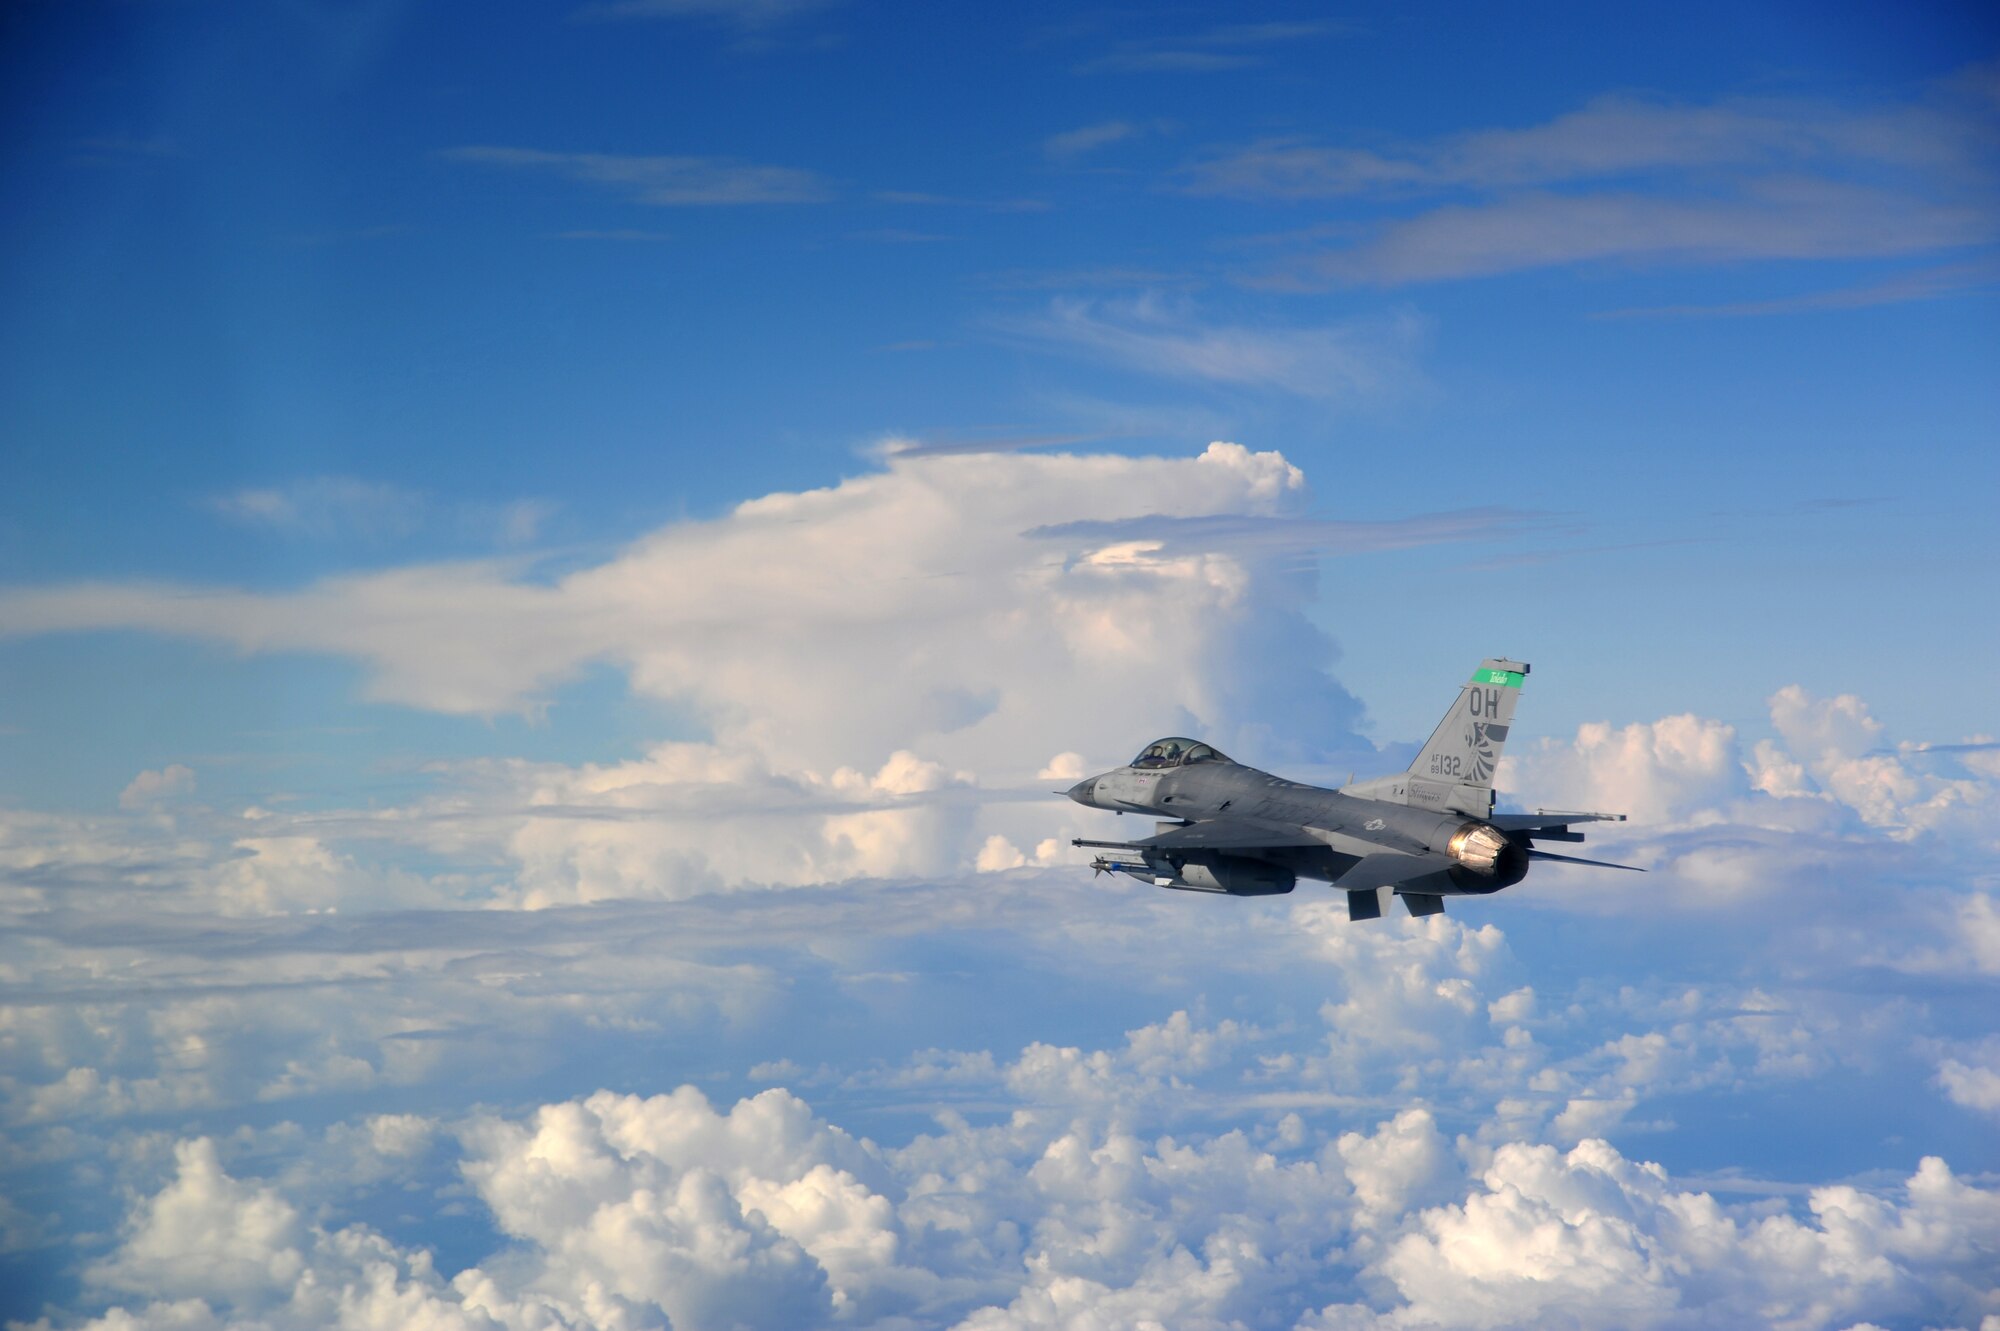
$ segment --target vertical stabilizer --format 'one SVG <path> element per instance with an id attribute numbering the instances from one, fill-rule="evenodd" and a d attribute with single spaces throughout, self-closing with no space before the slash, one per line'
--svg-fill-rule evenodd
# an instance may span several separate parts
<path id="1" fill-rule="evenodd" d="M 1493 809 L 1493 779 L 1524 679 L 1531 669 L 1527 664 L 1504 659 L 1486 659 L 1474 673 L 1408 771 L 1408 802 L 1413 805 L 1460 811 L 1484 817 Z"/>

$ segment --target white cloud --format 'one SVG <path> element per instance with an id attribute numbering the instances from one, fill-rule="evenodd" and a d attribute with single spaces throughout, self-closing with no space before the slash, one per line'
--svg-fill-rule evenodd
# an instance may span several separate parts
<path id="1" fill-rule="evenodd" d="M 1857 696 L 1818 699 L 1798 686 L 1786 686 L 1769 699 L 1775 740 L 1758 740 L 1745 755 L 1733 727 L 1689 714 L 1615 729 L 1603 723 L 1585 723 L 1572 741 L 1547 740 L 1502 759 L 1502 788 L 1528 793 L 1542 806 L 1627 812 L 1635 823 L 1668 833 L 1677 871 L 1727 894 L 1855 856 L 1839 839 L 1868 828 L 1884 847 L 1929 836 L 1949 844 L 1976 846 L 2000 836 L 2000 791 L 1974 764 L 1925 763 L 1923 751 L 1882 748 L 1882 728 Z M 1599 833 L 1617 839 L 1638 829 L 1606 828 Z"/>
<path id="2" fill-rule="evenodd" d="M 161 770 L 143 770 L 119 794 L 119 807 L 129 810 L 145 809 L 166 800 L 191 793 L 195 785 L 195 772 L 187 766 L 177 763 L 168 765 Z"/>
<path id="3" fill-rule="evenodd" d="M 1603 1141 L 1590 1140 L 1564 1155 L 1547 1146 L 1509 1145 L 1498 1150 L 1476 1189 L 1461 1203 L 1424 1212 L 1419 1229 L 1396 1243 L 1377 1267 L 1407 1303 L 1395 1320 L 1442 1327 L 1684 1325 L 1692 1314 L 1703 1325 L 1840 1326 L 1864 1316 L 1910 1317 L 1930 1308 L 1964 1318 L 2000 1295 L 1990 1275 L 2000 1251 L 2000 1195 L 1957 1180 L 1941 1160 L 1927 1157 L 1907 1183 L 1908 1201 L 1901 1206 L 1842 1185 L 1813 1189 L 1808 1220 L 1780 1214 L 1755 1218 L 1732 1214 L 1706 1193 L 1678 1191 L 1658 1165 L 1632 1163 Z"/>
<path id="4" fill-rule="evenodd" d="M 1977 1044 L 1958 1050 L 1965 1058 L 1947 1057 L 1938 1064 L 1937 1082 L 1952 1103 L 1987 1114 L 2000 1115 L 2000 1039 L 1989 1038 Z"/>
<path id="5" fill-rule="evenodd" d="M 982 845 L 978 854 L 975 867 L 981 872 L 999 872 L 1019 868 L 1027 863 L 1027 857 L 1002 835 L 995 834 L 988 837 Z"/>
<path id="6" fill-rule="evenodd" d="M 1338 998 L 1328 998 L 1319 1011 L 1326 1028 L 1324 1050 L 1307 1064 L 1309 1074 L 1339 1085 L 1386 1077 L 1400 1092 L 1414 1092 L 1425 1070 L 1450 1065 L 1481 1043 L 1490 1022 L 1481 983 L 1510 974 L 1514 967 L 1502 932 L 1494 926 L 1471 927 L 1443 915 L 1384 930 L 1355 928 L 1346 917 L 1346 906 L 1317 901 L 1297 907 L 1296 922 L 1315 942 L 1317 955 L 1338 978 Z"/>
<path id="7" fill-rule="evenodd" d="M 1036 780 L 1062 780 L 1074 782 L 1082 779 L 1086 774 L 1086 761 L 1081 753 L 1066 751 L 1056 755 L 1036 773 Z"/>
<path id="8" fill-rule="evenodd" d="M 782 1090 L 769 1091 L 718 1116 L 697 1092 L 688 1089 L 648 1099 L 600 1094 L 580 1103 L 547 1106 L 530 1126 L 491 1121 L 472 1130 L 465 1175 L 505 1232 L 540 1249 L 530 1284 L 566 1306 L 584 1306 L 593 1299 L 665 1312 L 675 1326 L 791 1326 L 822 1320 L 838 1296 L 855 1297 L 896 1252 L 892 1216 L 842 1163 L 869 1174 L 880 1168 L 860 1145 L 816 1122 L 803 1104 Z M 840 1269 L 848 1285 L 831 1284 L 819 1252 Z"/>
<path id="9" fill-rule="evenodd" d="M 178 1175 L 164 1190 L 141 1204 L 116 1255 L 90 1269 L 90 1280 L 118 1290 L 141 1291 L 157 1297 L 216 1297 L 255 1308 L 268 1293 L 289 1287 L 305 1268 L 300 1246 L 304 1227 L 296 1210 L 273 1190 L 240 1184 L 223 1173 L 212 1141 L 186 1141 L 177 1148 Z"/>
<path id="10" fill-rule="evenodd" d="M 677 1327 L 955 1324 L 966 1329 L 1098 1325 L 1284 1326 L 1306 1308 L 1305 1327 L 1724 1326 L 1846 1327 L 1865 1317 L 1897 1324 L 1968 1324 L 1999 1298 L 2000 1194 L 1961 1179 L 1933 1156 L 1886 1197 L 1841 1184 L 1813 1188 L 1802 1206 L 1726 1205 L 1595 1139 L 1568 1150 L 1515 1141 L 1484 1152 L 1469 1181 L 1428 1111 L 1415 1107 L 1311 1151 L 1294 1117 L 1267 1150 L 1237 1130 L 1190 1138 L 1141 1136 L 1127 1127 L 1026 1109 L 986 1128 L 951 1119 L 903 1147 L 884 1150 L 841 1131 L 784 1089 L 769 1090 L 721 1111 L 691 1087 L 649 1097 L 605 1093 L 544 1105 L 523 1119 L 485 1117 L 461 1127 L 463 1179 L 508 1243 L 446 1283 L 423 1253 L 402 1249 L 367 1228 L 315 1225 L 274 1185 L 231 1177 L 206 1139 L 179 1143 L 165 1187 L 134 1202 L 117 1250 L 91 1270 L 95 1290 L 138 1301 L 103 1327 L 222 1324 L 392 1326 L 628 1328 L 666 1317 Z"/>
<path id="11" fill-rule="evenodd" d="M 1372 1137 L 1355 1131 L 1342 1134 L 1335 1145 L 1359 1207 L 1359 1223 L 1372 1227 L 1393 1223 L 1414 1205 L 1445 1200 L 1436 1194 L 1446 1185 L 1455 1190 L 1459 1181 L 1451 1146 L 1438 1131 L 1432 1114 L 1423 1108 L 1411 1108 L 1380 1125 Z"/>
<path id="12" fill-rule="evenodd" d="M 1529 792 L 1538 803 L 1550 808 L 1622 812 L 1639 822 L 1654 824 L 1682 819 L 1742 794 L 1745 784 L 1735 730 L 1728 725 L 1689 714 L 1615 728 L 1603 723 L 1585 723 L 1571 742 L 1548 740 L 1503 756 L 1498 783 L 1505 789 Z"/>

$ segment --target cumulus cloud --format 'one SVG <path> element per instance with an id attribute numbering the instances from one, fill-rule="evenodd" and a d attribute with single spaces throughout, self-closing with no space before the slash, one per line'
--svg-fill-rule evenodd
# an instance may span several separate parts
<path id="1" fill-rule="evenodd" d="M 141 1291 L 168 1298 L 200 1295 L 254 1308 L 268 1292 L 288 1287 L 305 1269 L 299 1246 L 303 1228 L 297 1210 L 271 1189 L 242 1184 L 223 1173 L 214 1144 L 204 1139 L 182 1143 L 177 1149 L 178 1175 L 163 1191 L 143 1203 L 133 1215 L 127 1235 L 113 1258 L 90 1269 L 92 1281 L 118 1290 Z"/>
<path id="2" fill-rule="evenodd" d="M 1952 1102 L 1986 1114 L 2000 1115 L 2000 1039 L 1990 1038 L 1958 1051 L 1963 1057 L 1946 1057 L 1938 1065 L 1937 1082 Z"/>
<path id="3" fill-rule="evenodd" d="M 1036 780 L 1079 780 L 1086 775 L 1086 764 L 1082 755 L 1074 751 L 1065 751 L 1054 756 L 1036 775 Z"/>
<path id="4" fill-rule="evenodd" d="M 1837 1183 L 1813 1188 L 1799 1207 L 1725 1203 L 1593 1138 L 1569 1150 L 1515 1141 L 1484 1153 L 1468 1172 L 1427 1111 L 1413 1108 L 1313 1147 L 1293 1116 L 1261 1146 L 1239 1129 L 1188 1137 L 1147 1135 L 1126 1124 L 1028 1108 L 986 1128 L 953 1117 L 902 1147 L 885 1148 L 843 1131 L 785 1089 L 767 1090 L 721 1111 L 691 1086 L 649 1097 L 603 1093 L 543 1105 L 524 1118 L 479 1117 L 458 1128 L 463 1179 L 505 1242 L 446 1282 L 425 1253 L 400 1247 L 368 1227 L 313 1224 L 275 1185 L 232 1177 L 207 1139 L 177 1144 L 172 1179 L 134 1203 L 115 1251 L 90 1270 L 93 1287 L 120 1304 L 96 1326 L 322 1325 L 336 1309 L 345 1325 L 622 1328 L 664 1316 L 676 1327 L 923 1324 L 992 1328 L 1120 1324 L 1342 1328 L 1768 1324 L 1831 1329 L 1865 1318 L 1975 1320 L 1994 1305 L 2000 1198 L 1928 1156 L 1891 1196 Z M 1174 1067 L 1202 1065 L 1197 1028 L 1179 1017 L 1133 1037 L 1100 1075 L 1150 1080 L 1142 1048 L 1159 1043 Z"/>
<path id="5" fill-rule="evenodd" d="M 1649 825 L 1672 821 L 1738 796 L 1747 787 L 1734 727 L 1690 714 L 1615 728 L 1603 723 L 1585 723 L 1572 741 L 1545 740 L 1523 751 L 1502 756 L 1501 786 L 1530 793 L 1549 808 L 1617 811 Z"/>
<path id="6" fill-rule="evenodd" d="M 1990 1227 L 2000 1216 L 2000 1195 L 1965 1184 L 1939 1158 L 1926 1158 L 1906 1184 L 1908 1201 L 1902 1206 L 1843 1185 L 1813 1189 L 1806 1216 L 1734 1216 L 1707 1194 L 1676 1189 L 1659 1165 L 1633 1163 L 1603 1141 L 1591 1140 L 1562 1155 L 1548 1146 L 1504 1146 L 1464 1202 L 1423 1213 L 1418 1230 L 1398 1242 L 1378 1266 L 1407 1302 L 1403 1315 L 1410 1321 L 1444 1327 L 1673 1324 L 1693 1314 L 1706 1326 L 1741 1321 L 1829 1327 L 1863 1316 L 1908 1317 L 1932 1310 L 1970 1319 L 1991 1305 L 1995 1292 L 1982 1265 L 2000 1254 Z"/>
<path id="7" fill-rule="evenodd" d="M 129 810 L 144 809 L 171 798 L 191 793 L 195 785 L 195 772 L 183 764 L 174 763 L 159 770 L 142 770 L 119 794 L 119 807 Z"/>
<path id="8" fill-rule="evenodd" d="M 1629 813 L 1636 822 L 1677 828 L 1690 854 L 1703 855 L 1702 830 L 1785 831 L 1792 855 L 1824 853 L 1829 844 L 1824 834 L 1868 828 L 1888 843 L 1912 841 L 1928 833 L 1987 838 L 2000 828 L 1994 782 L 1973 763 L 1924 761 L 1916 751 L 1882 749 L 1882 727 L 1862 700 L 1852 695 L 1821 699 L 1792 684 L 1768 699 L 1774 739 L 1759 740 L 1746 751 L 1733 726 L 1689 714 L 1617 728 L 1601 723 L 1586 723 L 1570 741 L 1545 740 L 1502 758 L 1501 785 L 1529 793 L 1548 807 L 1597 808 Z M 1738 842 L 1728 858 L 1738 866 L 1758 864 L 1756 847 Z"/>

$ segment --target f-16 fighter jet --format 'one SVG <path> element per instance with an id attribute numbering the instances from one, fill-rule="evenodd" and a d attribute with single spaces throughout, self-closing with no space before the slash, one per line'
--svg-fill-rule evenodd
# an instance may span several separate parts
<path id="1" fill-rule="evenodd" d="M 1481 664 L 1407 772 L 1353 783 L 1336 791 L 1294 782 L 1237 763 L 1206 743 L 1176 736 L 1151 743 L 1128 765 L 1077 783 L 1066 795 L 1087 807 L 1159 815 L 1153 836 L 1129 842 L 1076 839 L 1072 845 L 1097 850 L 1092 869 L 1123 873 L 1161 887 L 1245 896 L 1289 893 L 1299 877 L 1328 882 L 1346 890 L 1351 920 L 1379 918 L 1382 888 L 1391 889 L 1414 917 L 1440 913 L 1446 896 L 1487 895 L 1522 881 L 1534 860 L 1641 870 L 1537 849 L 1535 842 L 1581 843 L 1575 824 L 1625 820 L 1622 814 L 1578 812 L 1496 813 L 1492 780 L 1529 665 L 1490 658 Z"/>

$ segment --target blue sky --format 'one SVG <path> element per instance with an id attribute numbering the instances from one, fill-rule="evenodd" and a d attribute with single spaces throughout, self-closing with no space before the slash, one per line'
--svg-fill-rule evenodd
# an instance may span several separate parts
<path id="1" fill-rule="evenodd" d="M 356 1325 L 628 1325 L 1727 1326 L 1780 1315 L 1803 1327 L 1994 1325 L 2000 1089 L 1996 652 L 2000 31 L 1980 6 L 1387 7 L 889 7 L 790 0 L 615 0 L 583 6 L 35 4 L 5 15 L 0 210 L 0 1016 L 0 1316 L 78 1327 L 121 1308 L 145 1325 L 325 1324 L 334 1298 Z M 1492 653 L 1533 661 L 1503 796 L 1633 814 L 1608 844 L 1654 872 L 1611 885 L 1561 869 L 1440 920 L 1348 926 L 1323 892 L 1223 903 L 1090 882 L 1065 842 L 1104 828 L 1046 792 L 1167 732 L 1202 733 L 1244 760 L 1320 780 L 1400 766 L 1471 664 Z"/>

